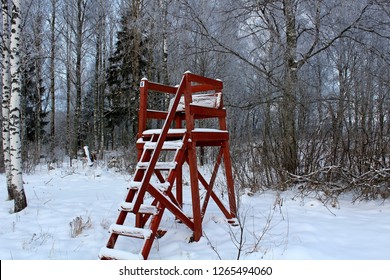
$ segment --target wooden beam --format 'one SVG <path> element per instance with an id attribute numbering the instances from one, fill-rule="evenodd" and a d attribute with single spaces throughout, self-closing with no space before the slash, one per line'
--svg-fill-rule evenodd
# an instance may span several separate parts
<path id="1" fill-rule="evenodd" d="M 190 73 L 186 72 L 188 73 L 185 73 L 189 79 L 190 82 L 195 82 L 195 83 L 211 85 L 215 87 L 215 89 L 217 89 L 222 90 L 223 86 L 223 85 L 222 81 L 205 77 Z"/>
<path id="2" fill-rule="evenodd" d="M 163 194 L 158 190 L 151 185 L 149 185 L 148 192 L 154 197 L 172 213 L 180 220 L 192 230 L 194 230 L 194 222 L 189 219 L 182 211 L 178 206 L 173 203 Z"/>
<path id="3" fill-rule="evenodd" d="M 198 115 L 198 118 L 225 118 L 226 116 L 226 109 L 223 109 L 211 108 L 195 105 L 190 105 L 190 110 L 191 114 L 195 115 L 195 117 L 196 119 Z"/>
<path id="4" fill-rule="evenodd" d="M 148 109 L 146 112 L 146 118 L 149 119 L 156 119 L 165 120 L 168 114 L 168 112 L 166 111 L 161 111 Z"/>
<path id="5" fill-rule="evenodd" d="M 153 82 L 149 82 L 149 90 L 165 93 L 172 94 L 176 94 L 177 88 L 177 87 L 166 85 L 158 83 Z"/>
<path id="6" fill-rule="evenodd" d="M 210 197 L 211 196 L 213 191 L 212 192 L 217 175 L 222 159 L 223 155 L 223 152 L 221 148 L 220 147 L 219 151 L 216 161 L 209 184 L 208 185 L 209 190 L 207 190 L 207 186 L 203 186 L 206 188 L 207 192 L 207 193 L 203 202 L 202 211 L 202 213 L 203 217 L 205 213 L 207 208 Z M 200 176 L 198 175 L 201 179 L 201 174 Z"/>

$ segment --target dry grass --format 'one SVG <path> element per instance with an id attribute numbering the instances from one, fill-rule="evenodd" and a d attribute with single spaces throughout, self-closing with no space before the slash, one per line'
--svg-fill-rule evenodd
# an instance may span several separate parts
<path id="1" fill-rule="evenodd" d="M 78 216 L 71 222 L 69 223 L 70 227 L 70 234 L 72 238 L 74 238 L 78 236 L 86 229 L 88 229 L 92 227 L 92 224 L 91 219 L 89 216 L 85 221 L 82 216 Z"/>

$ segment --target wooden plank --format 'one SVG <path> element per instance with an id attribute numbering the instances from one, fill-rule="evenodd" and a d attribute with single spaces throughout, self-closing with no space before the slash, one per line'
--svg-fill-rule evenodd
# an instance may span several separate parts
<path id="1" fill-rule="evenodd" d="M 196 116 L 194 117 L 197 118 L 225 118 L 226 116 L 226 109 L 222 109 L 212 108 L 195 105 L 190 105 L 190 113 Z"/>
<path id="2" fill-rule="evenodd" d="M 123 226 L 125 225 L 123 225 L 114 224 L 110 226 L 110 232 L 113 233 L 120 235 L 137 238 L 142 239 L 146 239 L 151 237 L 152 231 L 149 229 L 148 229 L 133 227 Z"/>
<path id="3" fill-rule="evenodd" d="M 191 86 L 191 91 L 192 93 L 205 92 L 210 91 L 214 91 L 216 90 L 216 86 L 215 85 L 203 84 L 199 84 Z"/>
<path id="4" fill-rule="evenodd" d="M 183 146 L 183 142 L 180 140 L 175 140 L 173 141 L 165 141 L 162 148 L 164 150 L 174 150 L 179 149 Z M 144 148 L 147 149 L 155 149 L 157 144 L 157 142 L 153 142 L 147 141 L 146 143 L 145 141 Z"/>
<path id="5" fill-rule="evenodd" d="M 170 137 L 184 137 L 182 136 L 186 133 L 186 129 L 183 129 L 180 128 L 176 129 L 169 129 L 167 133 L 167 136 Z M 149 130 L 145 130 L 142 134 L 142 136 L 149 137 L 153 136 L 154 135 L 158 135 L 158 137 L 161 133 L 161 129 L 151 129 Z"/>
<path id="6" fill-rule="evenodd" d="M 147 214 L 156 215 L 158 211 L 158 210 L 155 206 L 151 205 L 149 205 L 141 204 L 140 208 L 138 212 L 139 213 L 143 214 Z M 120 210 L 125 211 L 132 212 L 134 204 L 132 203 L 126 202 L 122 202 L 120 205 Z"/>
<path id="7" fill-rule="evenodd" d="M 158 119 L 165 120 L 168 114 L 168 112 L 166 111 L 161 111 L 148 109 L 146 112 L 146 118 L 149 119 Z"/>
<path id="8" fill-rule="evenodd" d="M 153 187 L 149 187 L 148 192 L 154 197 L 166 208 L 172 213 L 180 220 L 192 230 L 194 230 L 194 222 L 189 219 L 182 211 L 180 208 L 169 200 L 168 197 L 161 193 L 160 191 Z"/>
<path id="9" fill-rule="evenodd" d="M 158 83 L 152 82 L 148 82 L 149 90 L 166 93 L 172 94 L 176 94 L 177 88 L 178 87 L 166 85 Z"/>
<path id="10" fill-rule="evenodd" d="M 100 250 L 99 254 L 99 258 L 105 260 L 142 260 L 144 259 L 142 255 L 140 254 L 136 254 L 129 252 L 128 252 L 121 250 L 113 249 L 104 247 Z"/>
<path id="11" fill-rule="evenodd" d="M 218 130 L 220 131 L 214 130 L 193 130 L 192 133 L 192 140 L 196 142 L 201 141 L 207 142 L 208 141 L 212 142 L 215 141 L 227 141 L 229 138 L 229 133 L 226 131 Z"/>
<path id="12" fill-rule="evenodd" d="M 176 166 L 176 162 L 158 162 L 154 165 L 153 169 L 160 170 L 167 170 L 174 169 Z M 137 167 L 137 168 L 142 169 L 148 169 L 150 164 L 150 162 L 138 162 Z"/>
<path id="13" fill-rule="evenodd" d="M 223 88 L 223 84 L 222 81 L 205 77 L 187 72 L 185 74 L 188 78 L 190 82 L 195 82 L 201 84 L 206 84 L 216 86 L 214 87 L 221 90 Z"/>

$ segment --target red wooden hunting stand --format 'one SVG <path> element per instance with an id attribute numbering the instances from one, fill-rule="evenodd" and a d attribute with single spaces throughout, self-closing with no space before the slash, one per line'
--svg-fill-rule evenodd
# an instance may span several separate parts
<path id="1" fill-rule="evenodd" d="M 226 124 L 226 111 L 223 106 L 222 97 L 223 83 L 219 80 L 211 79 L 187 72 L 183 75 L 180 85 L 176 87 L 150 82 L 146 79 L 142 79 L 140 86 L 139 128 L 137 145 L 138 153 L 138 162 L 135 174 L 129 185 L 127 197 L 120 206 L 118 219 L 110 228 L 110 235 L 106 247 L 102 248 L 99 254 L 100 259 L 147 259 L 155 238 L 161 236 L 164 232 L 159 227 L 164 211 L 168 210 L 181 222 L 190 228 L 193 232 L 193 240 L 198 241 L 202 235 L 202 221 L 211 197 L 229 222 L 233 222 L 236 216 L 236 205 L 229 148 L 229 135 Z M 219 147 L 211 177 L 208 182 L 198 170 L 197 148 L 206 146 Z M 192 213 L 186 214 L 183 210 L 183 199 L 182 168 L 185 163 L 189 165 L 190 185 L 192 204 Z M 148 97 L 154 92 L 166 93 L 172 97 L 168 111 L 158 111 L 148 109 Z M 222 162 L 225 169 L 226 183 L 228 198 L 227 208 L 213 190 L 217 174 Z M 119 236 L 145 239 L 141 251 L 137 253 L 115 248 Z M 217 120 L 218 125 L 217 129 L 196 127 L 197 120 L 213 118 Z M 147 122 L 156 119 L 165 121 L 161 129 L 147 129 Z M 129 212 L 135 214 L 135 226 L 129 226 L 124 224 Z M 201 197 L 200 191 L 201 185 L 207 194 Z M 151 203 L 145 204 L 145 194 Z M 171 153 L 171 162 L 166 160 Z"/>

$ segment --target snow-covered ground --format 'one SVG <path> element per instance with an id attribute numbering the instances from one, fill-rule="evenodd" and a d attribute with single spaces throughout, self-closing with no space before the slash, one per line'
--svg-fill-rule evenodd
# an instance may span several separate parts
<path id="1" fill-rule="evenodd" d="M 302 197 L 291 191 L 280 193 L 268 192 L 252 195 L 244 194 L 240 196 L 239 207 L 241 226 L 233 227 L 227 224 L 223 215 L 213 203 L 210 204 L 203 223 L 204 237 L 198 242 L 188 242 L 192 232 L 184 225 L 176 222 L 173 216 L 166 211 L 161 226 L 168 230 L 166 235 L 154 243 L 149 259 L 186 260 L 233 260 L 238 258 L 249 260 L 265 259 L 278 260 L 333 260 L 350 259 L 369 260 L 390 259 L 390 200 L 366 201 L 352 204 L 349 196 L 339 197 L 337 207 L 325 205 L 313 197 Z M 117 218 L 119 204 L 125 197 L 126 187 L 132 176 L 105 168 L 81 166 L 75 169 L 59 168 L 50 171 L 42 165 L 34 174 L 24 175 L 25 189 L 28 200 L 28 207 L 20 213 L 12 213 L 13 201 L 6 201 L 5 175 L 0 175 L 0 260 L 97 260 L 100 248 L 104 246 L 108 237 L 108 228 Z M 76 220 L 81 221 L 84 227 L 78 234 L 74 231 Z M 190 197 L 187 189 L 184 204 L 189 205 Z"/>

